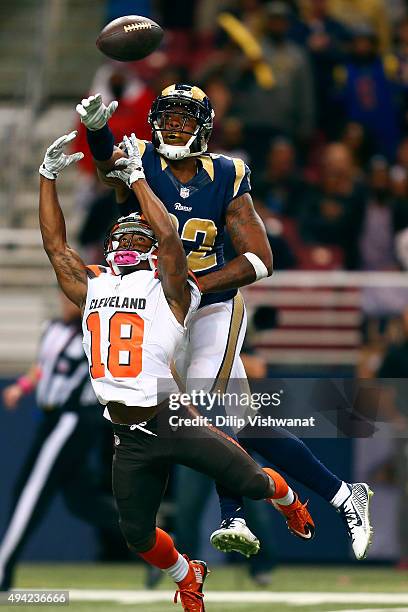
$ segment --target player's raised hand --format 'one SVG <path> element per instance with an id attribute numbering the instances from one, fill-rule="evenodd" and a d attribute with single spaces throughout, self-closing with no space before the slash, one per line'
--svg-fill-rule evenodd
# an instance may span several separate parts
<path id="1" fill-rule="evenodd" d="M 145 176 L 136 136 L 133 132 L 130 137 L 124 136 L 123 144 L 127 157 L 123 157 L 115 161 L 115 170 L 114 170 L 107 174 L 107 177 L 118 178 L 128 185 L 131 189 L 133 183 L 140 179 L 145 179 Z"/>
<path id="2" fill-rule="evenodd" d="M 64 146 L 73 140 L 77 135 L 78 132 L 74 131 L 70 133 L 62 136 L 56 140 L 48 147 L 42 164 L 39 169 L 40 174 L 49 179 L 54 180 L 57 178 L 60 171 L 71 164 L 76 162 L 83 158 L 84 154 L 81 152 L 73 153 L 75 154 L 66 155 L 63 150 Z"/>
<path id="3" fill-rule="evenodd" d="M 10 410 L 14 410 L 18 405 L 23 395 L 23 392 L 20 386 L 16 383 L 15 383 L 8 386 L 4 389 L 2 393 L 2 397 L 3 403 L 6 409 Z"/>
<path id="4" fill-rule="evenodd" d="M 99 93 L 94 96 L 91 96 L 82 100 L 81 103 L 76 106 L 76 110 L 80 116 L 81 122 L 91 131 L 95 131 L 103 128 L 116 110 L 118 106 L 118 101 L 112 101 L 107 108 L 102 101 L 102 95 Z"/>

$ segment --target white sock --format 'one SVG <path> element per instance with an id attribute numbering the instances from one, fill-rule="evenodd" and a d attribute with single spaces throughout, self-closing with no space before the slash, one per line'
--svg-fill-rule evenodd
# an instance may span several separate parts
<path id="1" fill-rule="evenodd" d="M 273 498 L 273 501 L 281 505 L 287 506 L 293 503 L 295 499 L 294 493 L 292 489 L 288 486 L 288 493 L 282 498 Z"/>
<path id="2" fill-rule="evenodd" d="M 350 489 L 347 483 L 343 481 L 339 489 L 335 495 L 330 502 L 335 508 L 339 508 L 350 495 L 351 494 Z"/>
<path id="3" fill-rule="evenodd" d="M 165 570 L 168 575 L 177 583 L 182 581 L 187 575 L 189 570 L 189 564 L 187 560 L 180 554 L 178 554 L 178 559 L 175 564 Z"/>

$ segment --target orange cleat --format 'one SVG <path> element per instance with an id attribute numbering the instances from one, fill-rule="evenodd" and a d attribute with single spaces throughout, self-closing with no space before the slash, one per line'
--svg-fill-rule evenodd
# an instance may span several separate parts
<path id="1" fill-rule="evenodd" d="M 180 599 L 184 612 L 205 612 L 205 608 L 203 600 L 204 596 L 202 592 L 204 582 L 209 572 L 206 562 L 195 560 L 190 561 L 186 555 L 182 555 L 189 561 L 189 572 L 186 577 L 182 581 L 178 583 L 178 589 L 175 594 L 174 603 L 177 603 L 178 595 L 180 595 Z"/>
<path id="2" fill-rule="evenodd" d="M 295 492 L 295 501 L 289 505 L 281 505 L 271 498 L 267 500 L 270 503 L 284 516 L 289 530 L 295 535 L 303 539 L 308 540 L 312 539 L 315 534 L 315 526 L 312 518 L 307 508 L 307 502 L 303 505 Z"/>
<path id="3" fill-rule="evenodd" d="M 294 493 L 295 498 L 291 505 L 282 505 L 277 503 L 275 499 L 269 498 L 265 500 L 272 505 L 284 516 L 289 530 L 295 535 L 303 539 L 309 540 L 313 538 L 315 533 L 315 526 L 312 518 L 307 508 L 307 502 L 304 504 L 301 503 L 296 493 Z M 276 473 L 272 470 L 268 468 L 262 468 L 273 480 L 276 478 Z"/>

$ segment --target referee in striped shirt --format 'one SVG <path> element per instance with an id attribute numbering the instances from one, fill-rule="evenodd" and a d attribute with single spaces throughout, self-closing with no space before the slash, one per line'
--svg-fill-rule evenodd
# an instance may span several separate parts
<path id="1" fill-rule="evenodd" d="M 31 448 L 17 479 L 8 523 L 0 543 L 0 590 L 6 591 L 12 587 L 14 569 L 25 543 L 44 515 L 55 494 L 61 491 L 69 510 L 75 515 L 96 527 L 116 533 L 119 539 L 117 511 L 112 497 L 92 486 L 92 475 L 86 467 L 89 454 L 98 442 L 98 434 L 102 434 L 103 421 L 100 417 L 100 407 L 93 392 L 89 377 L 88 364 L 82 345 L 82 329 L 79 309 L 62 295 L 62 317 L 49 323 L 44 331 L 40 344 L 37 362 L 27 373 L 3 391 L 3 402 L 6 408 L 11 410 L 16 408 L 22 396 L 36 390 L 37 403 L 43 415 Z"/>

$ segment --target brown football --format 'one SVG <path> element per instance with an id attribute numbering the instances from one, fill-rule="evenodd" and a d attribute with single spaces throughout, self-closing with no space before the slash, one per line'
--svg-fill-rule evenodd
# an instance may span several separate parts
<path id="1" fill-rule="evenodd" d="M 133 61 L 143 59 L 155 50 L 159 45 L 163 36 L 163 30 L 157 23 L 145 17 L 134 15 L 129 15 L 118 18 L 112 21 L 105 26 L 99 35 L 96 41 L 96 45 L 102 53 L 113 59 L 121 61 Z"/>

